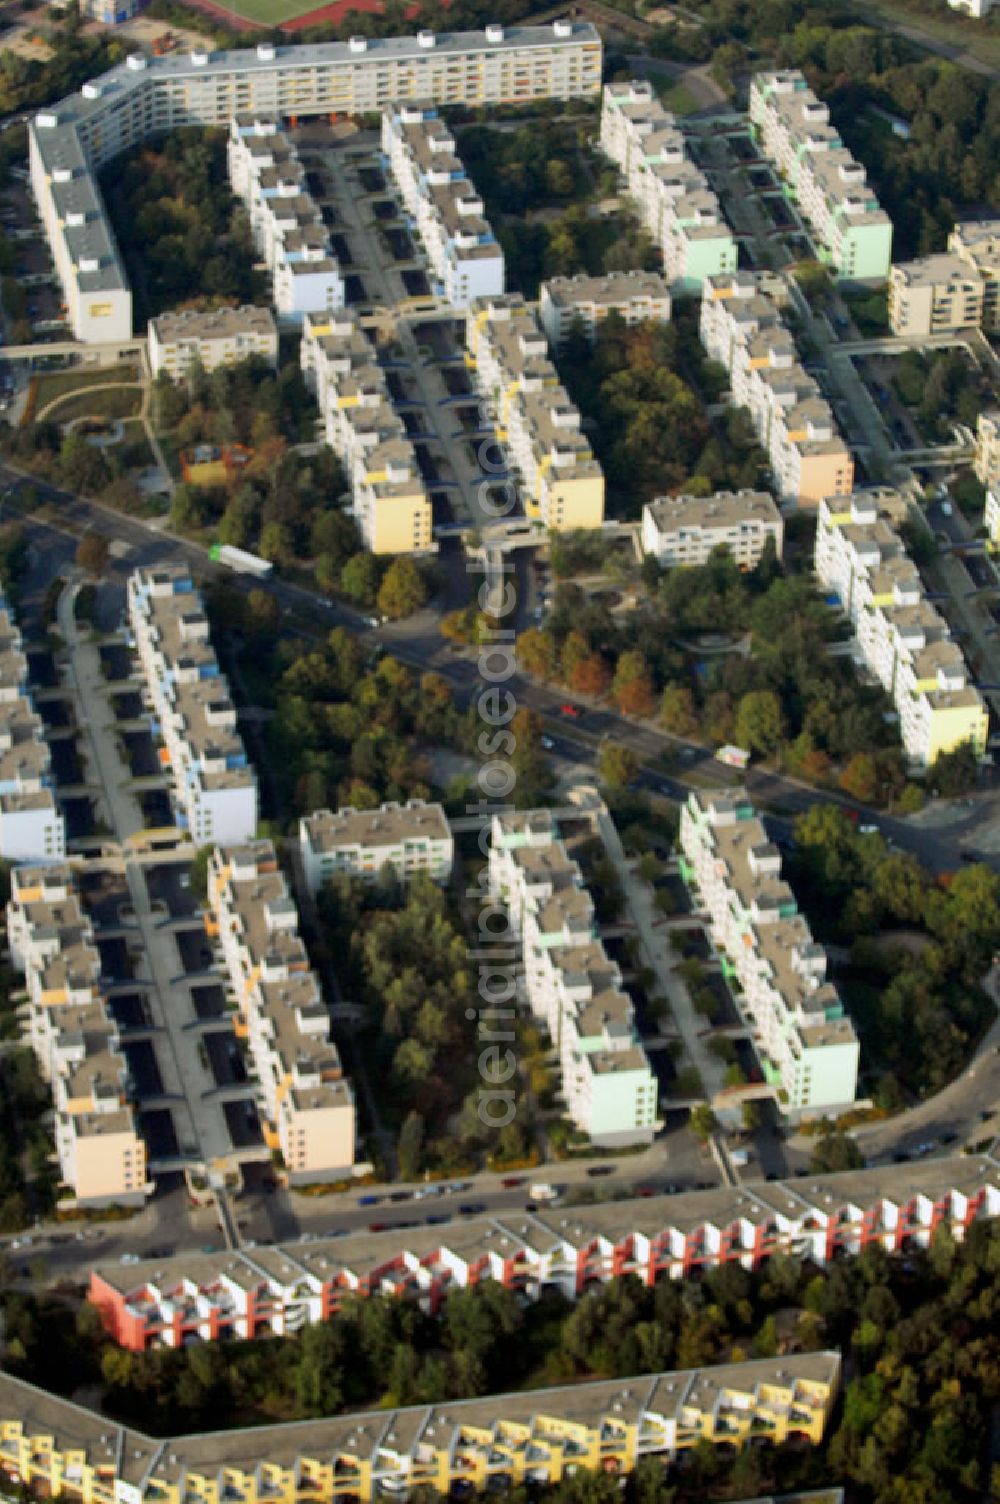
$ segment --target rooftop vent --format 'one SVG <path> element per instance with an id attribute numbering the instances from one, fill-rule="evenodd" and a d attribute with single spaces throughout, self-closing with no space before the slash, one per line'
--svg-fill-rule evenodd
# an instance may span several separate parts
<path id="1" fill-rule="evenodd" d="M 358 54 L 366 53 L 368 44 L 366 37 L 352 36 L 349 41 L 349 48 L 351 52 Z"/>
<path id="2" fill-rule="evenodd" d="M 258 45 L 257 49 L 257 56 L 259 60 L 269 62 L 275 60 L 275 48 L 273 44 L 269 43 L 263 43 Z"/>
<path id="3" fill-rule="evenodd" d="M 493 23 L 486 26 L 485 31 L 487 43 L 498 44 L 504 41 L 504 29 L 502 25 Z"/>
<path id="4" fill-rule="evenodd" d="M 418 45 L 424 49 L 431 49 L 435 46 L 436 38 L 433 32 L 426 30 L 421 30 L 417 35 Z"/>
<path id="5" fill-rule="evenodd" d="M 135 71 L 141 71 L 147 68 L 147 59 L 142 54 L 133 54 L 128 56 L 127 61 L 127 67 Z"/>

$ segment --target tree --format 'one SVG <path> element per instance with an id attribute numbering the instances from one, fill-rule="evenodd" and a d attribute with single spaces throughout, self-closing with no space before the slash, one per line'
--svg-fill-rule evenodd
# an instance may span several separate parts
<path id="1" fill-rule="evenodd" d="M 928 780 L 934 792 L 944 797 L 955 797 L 976 788 L 978 776 L 978 766 L 972 742 L 966 742 L 949 752 L 940 754 L 929 769 Z"/>
<path id="2" fill-rule="evenodd" d="M 854 1139 L 843 1132 L 835 1131 L 823 1135 L 814 1146 L 810 1162 L 810 1170 L 819 1173 L 828 1173 L 859 1168 L 864 1164 L 863 1157 Z"/>
<path id="3" fill-rule="evenodd" d="M 705 1143 L 717 1129 L 718 1123 L 714 1112 L 708 1103 L 698 1103 L 690 1111 L 688 1126 L 693 1134 L 700 1142 Z"/>
<path id="4" fill-rule="evenodd" d="M 699 726 L 692 690 L 684 684 L 668 683 L 663 691 L 660 708 L 660 723 L 663 728 L 676 736 L 685 737 L 694 734 Z"/>
<path id="5" fill-rule="evenodd" d="M 876 799 L 878 792 L 878 771 L 874 756 L 866 752 L 854 753 L 839 779 L 840 788 L 851 797 L 862 803 L 871 803 Z"/>
<path id="6" fill-rule="evenodd" d="M 426 603 L 428 596 L 427 586 L 423 575 L 414 560 L 406 556 L 399 556 L 392 561 L 382 579 L 377 595 L 378 610 L 391 620 L 397 620 L 413 614 Z"/>
<path id="7" fill-rule="evenodd" d="M 602 745 L 598 760 L 598 771 L 601 782 L 611 789 L 620 790 L 627 788 L 634 780 L 638 773 L 640 764 L 637 755 L 629 748 L 619 743 L 608 741 Z"/>
<path id="8" fill-rule="evenodd" d="M 424 1137 L 424 1122 L 422 1117 L 417 1111 L 411 1111 L 404 1120 L 398 1139 L 397 1150 L 400 1174 L 403 1179 L 409 1181 L 415 1180 L 419 1174 Z"/>
<path id="9" fill-rule="evenodd" d="M 765 755 L 778 746 L 784 734 L 784 721 L 780 701 L 773 691 L 750 691 L 741 697 L 737 710 L 735 733 L 736 741 L 741 746 Z"/>
<path id="10" fill-rule="evenodd" d="M 78 566 L 93 576 L 100 576 L 106 568 L 110 555 L 110 541 L 105 535 L 92 531 L 87 531 L 81 538 L 76 548 L 75 559 Z"/>
<path id="11" fill-rule="evenodd" d="M 595 698 L 602 698 L 608 691 L 610 680 L 610 674 L 607 664 L 600 653 L 591 653 L 576 664 L 569 676 L 570 687 L 577 693 Z"/>
<path id="12" fill-rule="evenodd" d="M 554 681 L 558 676 L 558 651 L 554 640 L 550 633 L 538 628 L 530 628 L 518 636 L 516 643 L 517 662 L 520 669 L 529 674 L 547 681 Z"/>
<path id="13" fill-rule="evenodd" d="M 751 1098 L 741 1102 L 741 1117 L 743 1129 L 750 1134 L 754 1132 L 762 1126 L 763 1118 L 759 1103 Z"/>
<path id="14" fill-rule="evenodd" d="M 345 563 L 340 573 L 340 586 L 343 593 L 350 599 L 364 606 L 370 606 L 374 603 L 379 586 L 379 567 L 373 555 L 366 551 L 355 554 Z"/>
<path id="15" fill-rule="evenodd" d="M 206 844 L 199 848 L 193 860 L 189 870 L 191 895 L 204 904 L 208 897 L 208 876 L 209 864 L 214 848 L 212 844 Z"/>

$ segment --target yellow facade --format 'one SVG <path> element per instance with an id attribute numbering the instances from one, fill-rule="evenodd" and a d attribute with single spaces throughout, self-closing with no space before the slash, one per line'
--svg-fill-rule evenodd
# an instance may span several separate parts
<path id="1" fill-rule="evenodd" d="M 432 504 L 425 491 L 415 489 L 412 495 L 396 495 L 380 498 L 376 493 L 372 503 L 370 537 L 371 551 L 376 554 L 400 554 L 427 551 L 432 545 Z"/>
<path id="2" fill-rule="evenodd" d="M 971 742 L 978 759 L 985 754 L 989 731 L 989 714 L 981 702 L 967 706 L 943 707 L 933 707 L 930 713 L 927 762 L 932 765 L 938 756 Z"/>
<path id="3" fill-rule="evenodd" d="M 605 483 L 603 473 L 564 481 L 543 481 L 541 512 L 542 519 L 553 531 L 598 528 L 604 521 Z"/>
<path id="4" fill-rule="evenodd" d="M 816 507 L 822 499 L 832 496 L 848 495 L 853 490 L 854 478 L 854 462 L 849 452 L 845 449 L 831 454 L 805 455 L 801 458 L 798 501 L 800 505 Z"/>

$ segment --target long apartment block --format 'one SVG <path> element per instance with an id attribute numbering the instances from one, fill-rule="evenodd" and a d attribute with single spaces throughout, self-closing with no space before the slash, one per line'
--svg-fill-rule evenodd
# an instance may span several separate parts
<path id="1" fill-rule="evenodd" d="M 237 1009 L 234 1025 L 237 1035 L 246 1040 L 260 1088 L 265 1143 L 282 1155 L 291 1185 L 338 1179 L 350 1175 L 355 1151 L 355 1107 L 353 1093 L 331 1037 L 329 1014 L 298 928 L 298 913 L 269 840 L 215 848 L 209 863 L 207 931 L 219 947 L 229 984 L 229 1000 Z"/>
<path id="2" fill-rule="evenodd" d="M 698 293 L 707 277 L 737 269 L 738 248 L 722 208 L 702 171 L 689 158 L 686 139 L 673 114 L 664 108 L 646 79 L 608 83 L 603 88 L 600 142 L 602 150 L 618 168 L 641 221 L 662 254 L 664 277 L 676 293 Z"/>
<path id="3" fill-rule="evenodd" d="M 889 321 L 894 335 L 919 337 L 954 332 L 967 327 L 982 328 L 990 334 L 1000 331 L 1000 219 L 956 224 L 948 240 L 947 251 L 892 266 L 889 290 Z"/>
<path id="4" fill-rule="evenodd" d="M 305 172 L 292 140 L 278 129 L 276 120 L 257 119 L 232 121 L 226 155 L 232 192 L 246 205 L 254 247 L 268 268 L 272 281 L 272 298 L 279 317 L 285 324 L 300 325 L 304 314 L 327 311 L 342 307 L 345 300 L 344 283 L 321 212 L 307 189 Z"/>
<path id="5" fill-rule="evenodd" d="M 386 801 L 377 809 L 360 811 L 348 806 L 334 812 L 327 810 L 314 811 L 300 820 L 299 839 L 303 875 L 312 896 L 338 875 L 357 878 L 368 884 L 376 883 L 388 867 L 402 885 L 421 872 L 442 884 L 451 877 L 454 854 L 454 839 L 442 806 L 412 799 L 404 805 Z"/>
<path id="6" fill-rule="evenodd" d="M 737 979 L 736 1007 L 750 1029 L 766 1082 L 773 1087 L 779 1110 L 801 1117 L 852 1105 L 856 1095 L 859 1052 L 857 1036 L 836 989 L 827 976 L 827 957 L 798 908 L 794 893 L 781 874 L 781 855 L 767 834 L 745 791 L 692 791 L 682 808 L 680 829 L 681 871 L 709 915 L 712 940 L 721 954 L 724 974 Z"/>
<path id="7" fill-rule="evenodd" d="M 465 173 L 453 136 L 433 106 L 401 105 L 383 113 L 381 143 L 412 226 L 417 231 L 431 264 L 433 290 L 457 308 L 465 308 L 476 297 L 504 293 L 505 271 L 503 252 L 485 216 L 484 202 Z"/>
<path id="8" fill-rule="evenodd" d="M 421 1488 L 454 1498 L 507 1492 L 512 1487 L 552 1484 L 581 1469 L 626 1476 L 646 1457 L 669 1463 L 705 1443 L 742 1451 L 753 1439 L 817 1445 L 824 1437 L 840 1386 L 841 1358 L 835 1350 L 692 1369 L 402 1409 L 362 1412 L 313 1421 L 155 1439 L 5 1374 L 0 1377 L 0 1473 L 47 1498 L 79 1499 L 82 1504 L 174 1504 L 237 1495 L 246 1504 L 332 1504 L 339 1500 L 373 1501 Z"/>
<path id="9" fill-rule="evenodd" d="M 906 500 L 894 490 L 873 488 L 850 496 L 832 497 L 819 506 L 814 562 L 817 577 L 824 589 L 835 592 L 854 629 L 854 652 L 891 697 L 898 712 L 901 739 L 911 765 L 927 768 L 938 756 L 970 742 L 978 758 L 985 754 L 989 725 L 988 709 L 970 677 L 963 653 L 936 607 L 927 599 L 917 567 L 907 554 L 898 530 L 909 514 Z"/>
<path id="10" fill-rule="evenodd" d="M 890 270 L 893 226 L 888 216 L 881 208 L 863 167 L 845 147 L 837 129 L 831 124 L 828 106 L 818 99 L 799 70 L 758 73 L 750 84 L 749 107 L 750 125 L 762 152 L 775 166 L 786 183 L 786 191 L 812 230 L 819 256 L 839 277 L 850 280 L 886 279 Z"/>
<path id="11" fill-rule="evenodd" d="M 0 857 L 7 861 L 61 861 L 65 854 L 65 823 L 55 799 L 50 753 L 42 722 L 33 705 L 28 686 L 28 669 L 22 639 L 10 606 L 0 590 Z"/>
<path id="12" fill-rule="evenodd" d="M 739 492 L 718 492 L 708 497 L 685 495 L 659 497 L 643 506 L 640 536 L 643 550 L 663 567 L 691 567 L 705 564 L 715 548 L 724 548 L 743 569 L 752 569 L 760 562 L 768 541 L 772 542 L 779 560 L 783 551 L 784 523 L 774 500 L 768 493 L 744 490 Z"/>
<path id="13" fill-rule="evenodd" d="M 1000 408 L 993 408 L 980 413 L 977 422 L 976 449 L 973 465 L 975 476 L 989 490 L 1000 489 Z"/>
<path id="14" fill-rule="evenodd" d="M 560 1060 L 562 1094 L 574 1125 L 602 1145 L 650 1144 L 657 1126 L 658 1083 L 637 1035 L 631 998 L 623 989 L 620 969 L 607 955 L 597 935 L 593 903 L 577 862 L 568 854 L 550 811 L 539 810 L 493 817 L 489 861 L 490 898 L 507 906 L 510 931 L 521 951 L 520 987 L 533 1015 L 544 1024 Z"/>
<path id="15" fill-rule="evenodd" d="M 539 302 L 539 318 L 551 346 L 558 352 L 571 330 L 578 327 L 592 343 L 603 321 L 613 314 L 629 326 L 646 321 L 670 322 L 672 307 L 669 285 L 660 274 L 640 271 L 628 271 L 598 275 L 579 274 L 569 277 L 555 277 L 541 284 Z"/>
<path id="16" fill-rule="evenodd" d="M 32 187 L 52 253 L 74 336 L 85 342 L 117 341 L 132 334 L 132 295 L 97 182 L 97 174 L 111 159 L 151 137 L 187 125 L 229 125 L 234 120 L 360 115 L 406 101 L 475 107 L 598 95 L 603 45 L 591 23 L 561 20 L 550 24 L 520 27 L 487 26 L 484 30 L 375 39 L 356 37 L 347 42 L 281 47 L 265 42 L 253 49 L 177 54 L 149 58 L 137 53 L 53 106 L 36 114 L 29 124 L 29 155 Z"/>
<path id="17" fill-rule="evenodd" d="M 325 440 L 343 462 L 351 488 L 353 513 L 366 548 L 377 554 L 422 553 L 433 550 L 433 509 L 406 426 L 394 406 L 374 346 L 352 313 L 344 309 L 335 314 L 305 316 L 299 356 L 304 379 L 319 405 Z"/>
<path id="18" fill-rule="evenodd" d="M 752 1272 L 774 1257 L 806 1259 L 821 1267 L 874 1246 L 896 1255 L 927 1246 L 941 1226 L 961 1242 L 972 1224 L 1000 1216 L 1000 1168 L 993 1158 L 972 1155 L 793 1179 L 562 1208 L 541 1208 L 528 1215 L 514 1208 L 446 1224 L 372 1233 L 360 1230 L 342 1237 L 242 1251 L 188 1252 L 127 1267 L 113 1260 L 92 1270 L 88 1293 L 108 1333 L 119 1345 L 138 1352 L 157 1345 L 179 1348 L 187 1343 L 286 1335 L 334 1316 L 346 1301 L 390 1292 L 436 1314 L 449 1293 L 492 1280 L 532 1302 L 552 1288 L 574 1301 L 595 1285 L 632 1275 L 649 1288 L 662 1281 L 690 1279 L 729 1262 Z"/>
<path id="19" fill-rule="evenodd" d="M 255 834 L 258 813 L 257 782 L 237 730 L 236 712 L 210 640 L 208 620 L 199 594 L 183 565 L 140 568 L 129 577 L 127 592 L 128 616 L 154 719 L 154 729 L 163 740 L 161 759 L 172 775 L 176 819 L 197 844 L 244 841 Z"/>
<path id="20" fill-rule="evenodd" d="M 814 509 L 822 497 L 849 494 L 853 487 L 854 463 L 830 407 L 813 377 L 800 364 L 795 342 L 784 322 L 777 301 L 768 290 L 771 281 L 753 273 L 741 273 L 708 278 L 704 286 L 700 317 L 700 337 L 707 354 L 728 370 L 732 404 L 748 408 L 760 445 L 767 451 L 774 485 L 783 506 Z"/>
<path id="21" fill-rule="evenodd" d="M 29 1002 L 28 1040 L 53 1098 L 55 1143 L 62 1179 L 80 1207 L 141 1204 L 152 1187 L 147 1183 L 146 1148 L 137 1130 L 126 1065 L 116 1024 L 101 989 L 101 961 L 89 917 L 83 909 L 74 872 L 67 865 L 16 866 L 11 873 L 11 897 L 7 907 L 7 930 L 13 965 L 24 974 Z"/>
<path id="22" fill-rule="evenodd" d="M 560 383 L 549 356 L 547 340 L 535 316 L 519 293 L 476 300 L 471 305 L 466 323 L 466 356 L 480 394 L 490 403 L 495 431 L 517 476 L 526 516 L 555 531 L 597 528 L 603 523 L 605 492 L 604 475 L 581 428 L 579 412 Z"/>

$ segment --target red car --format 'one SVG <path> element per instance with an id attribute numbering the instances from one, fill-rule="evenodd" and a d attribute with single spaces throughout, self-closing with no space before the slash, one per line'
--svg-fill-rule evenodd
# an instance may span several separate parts
<path id="1" fill-rule="evenodd" d="M 368 1231 L 371 1233 L 377 1233 L 386 1230 L 388 1224 L 381 1222 L 374 1222 L 368 1225 Z"/>
<path id="2" fill-rule="evenodd" d="M 506 1189 L 510 1189 L 518 1187 L 524 1184 L 524 1177 L 512 1177 L 508 1176 L 501 1179 L 500 1183 L 502 1188 Z"/>
<path id="3" fill-rule="evenodd" d="M 582 713 L 580 709 L 574 705 L 565 702 L 560 708 L 561 713 L 566 716 L 576 718 L 580 717 Z"/>

